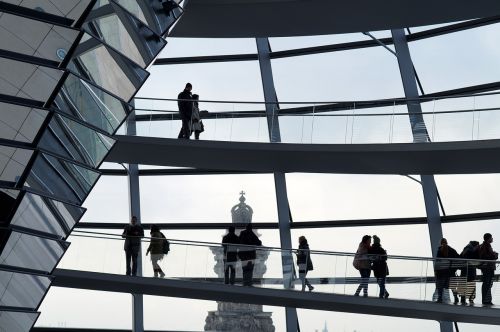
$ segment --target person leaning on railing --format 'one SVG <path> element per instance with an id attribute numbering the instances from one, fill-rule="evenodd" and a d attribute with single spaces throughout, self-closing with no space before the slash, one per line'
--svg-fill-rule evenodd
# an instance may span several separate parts
<path id="1" fill-rule="evenodd" d="M 482 284 L 482 303 L 489 306 L 493 305 L 492 298 L 491 289 L 493 285 L 494 272 L 496 269 L 496 262 L 481 262 L 479 268 L 481 269 L 483 281 Z M 486 233 L 483 237 L 484 241 L 479 248 L 479 259 L 484 260 L 489 260 L 494 261 L 498 260 L 498 253 L 493 250 L 491 244 L 493 242 L 493 238 L 490 233 Z"/>

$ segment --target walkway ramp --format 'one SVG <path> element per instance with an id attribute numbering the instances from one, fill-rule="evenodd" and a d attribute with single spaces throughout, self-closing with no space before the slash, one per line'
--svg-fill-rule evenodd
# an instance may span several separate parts
<path id="1" fill-rule="evenodd" d="M 290 290 L 233 286 L 228 285 L 170 279 L 146 278 L 72 270 L 55 269 L 53 286 L 114 292 L 129 293 L 184 298 L 268 305 L 272 306 L 287 307 L 375 315 L 443 321 L 456 321 L 456 322 L 500 325 L 500 311 L 495 308 L 487 308 L 450 305 L 408 300 L 368 298 L 313 292 L 301 292 Z"/>
<path id="2" fill-rule="evenodd" d="M 200 168 L 205 169 L 233 171 L 326 173 L 365 174 L 455 174 L 500 173 L 500 140 L 490 140 L 430 143 L 359 144 L 299 144 L 277 143 L 258 143 L 215 141 L 201 141 L 131 136 L 116 136 L 117 142 L 106 158 L 107 162 Z"/>

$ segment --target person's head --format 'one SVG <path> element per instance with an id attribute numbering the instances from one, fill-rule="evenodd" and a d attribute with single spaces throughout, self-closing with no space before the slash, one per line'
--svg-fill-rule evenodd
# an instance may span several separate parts
<path id="1" fill-rule="evenodd" d="M 197 94 L 193 94 L 192 97 L 194 100 L 198 101 L 199 99 L 199 95 Z"/>
<path id="2" fill-rule="evenodd" d="M 190 92 L 192 90 L 192 86 L 191 83 L 187 83 L 185 87 L 185 90 Z"/>
<path id="3" fill-rule="evenodd" d="M 152 233 L 156 232 L 160 232 L 160 229 L 158 225 L 152 225 L 151 228 L 150 232 Z"/>
<path id="4" fill-rule="evenodd" d="M 368 235 L 364 235 L 361 242 L 364 244 L 369 246 L 371 243 L 371 241 L 372 237 Z"/>
<path id="5" fill-rule="evenodd" d="M 380 245 L 380 241 L 381 242 L 379 237 L 377 235 L 373 235 L 373 243 L 376 245 Z"/>
<path id="6" fill-rule="evenodd" d="M 137 223 L 137 218 L 136 216 L 132 216 L 130 223 L 132 225 L 136 225 Z"/>
<path id="7" fill-rule="evenodd" d="M 307 241 L 306 237 L 305 236 L 301 236 L 298 238 L 299 244 L 306 243 Z"/>
<path id="8" fill-rule="evenodd" d="M 252 231 L 253 228 L 251 223 L 248 223 L 245 228 L 247 231 Z"/>
<path id="9" fill-rule="evenodd" d="M 472 240 L 471 242 L 470 240 L 470 245 L 474 247 L 478 246 L 479 244 L 479 242 L 477 241 Z"/>
<path id="10" fill-rule="evenodd" d="M 233 226 L 229 226 L 228 229 L 228 233 L 233 234 L 235 233 L 235 227 Z"/>
<path id="11" fill-rule="evenodd" d="M 440 242 L 441 246 L 447 246 L 448 244 L 447 240 L 446 238 L 442 238 Z"/>
<path id="12" fill-rule="evenodd" d="M 487 243 L 491 243 L 493 242 L 493 238 L 492 234 L 488 233 L 485 233 L 483 237 L 484 241 Z"/>

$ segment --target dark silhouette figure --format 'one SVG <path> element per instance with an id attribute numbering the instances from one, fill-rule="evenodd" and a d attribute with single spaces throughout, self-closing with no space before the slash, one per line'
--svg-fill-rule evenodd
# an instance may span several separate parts
<path id="1" fill-rule="evenodd" d="M 362 239 L 354 258 L 353 265 L 360 273 L 361 278 L 361 282 L 356 291 L 354 295 L 358 297 L 362 289 L 363 291 L 363 296 L 366 297 L 368 296 L 368 282 L 370 277 L 371 271 L 371 267 L 370 260 L 368 254 L 370 248 L 371 242 L 371 236 L 365 235 Z"/>
<path id="2" fill-rule="evenodd" d="M 160 230 L 159 225 L 152 225 L 150 233 L 151 237 L 150 244 L 146 252 L 146 256 L 151 252 L 151 260 L 153 268 L 154 273 L 154 277 L 158 277 L 162 278 L 165 277 L 165 274 L 158 263 L 164 258 L 165 253 L 166 238 Z"/>
<path id="3" fill-rule="evenodd" d="M 253 280 L 253 272 L 255 263 L 256 255 L 256 251 L 255 246 L 260 246 L 263 244 L 258 238 L 256 234 L 252 230 L 252 224 L 247 224 L 245 230 L 241 232 L 239 237 L 240 243 L 248 246 L 240 246 L 238 254 L 242 264 L 243 282 L 243 286 L 252 286 Z M 247 247 L 249 246 L 253 246 L 255 247 Z"/>
<path id="4" fill-rule="evenodd" d="M 372 269 L 375 277 L 379 286 L 379 298 L 388 298 L 389 294 L 386 289 L 386 278 L 389 273 L 387 262 L 387 253 L 385 249 L 381 245 L 379 236 L 373 235 L 373 244 L 368 251 L 370 259 L 372 263 Z"/>
<path id="5" fill-rule="evenodd" d="M 475 281 L 477 277 L 477 272 L 476 270 L 477 262 L 472 261 L 462 262 L 460 270 L 460 275 L 461 283 L 458 288 L 458 292 L 460 296 L 461 304 L 467 304 L 466 300 L 469 299 L 469 303 L 473 305 L 476 294 L 476 285 Z M 460 256 L 465 259 L 470 260 L 479 259 L 479 241 L 470 241 L 468 245 L 464 248 Z"/>
<path id="6" fill-rule="evenodd" d="M 452 260 L 443 258 L 450 258 L 455 259 L 460 257 L 456 251 L 456 250 L 449 246 L 447 241 L 444 237 L 441 241 L 441 245 L 438 249 L 436 257 L 437 257 L 434 267 L 436 280 L 437 298 L 438 303 L 443 303 L 443 293 L 444 289 L 449 289 L 450 282 L 450 278 L 455 275 L 456 267 L 456 263 Z"/>
<path id="7" fill-rule="evenodd" d="M 200 112 L 198 103 L 199 97 L 197 94 L 193 94 L 192 99 L 193 97 L 193 104 L 192 119 L 191 124 L 192 122 L 192 128 L 191 128 L 194 133 L 196 141 L 197 140 L 199 140 L 200 135 L 204 130 L 204 125 L 202 121 L 200 116 Z"/>
<path id="8" fill-rule="evenodd" d="M 178 106 L 180 117 L 182 122 L 182 126 L 178 138 L 189 139 L 191 134 L 191 120 L 193 109 L 193 102 L 191 101 L 192 97 L 191 91 L 193 86 L 189 83 L 187 83 L 184 90 L 178 95 Z"/>
<path id="9" fill-rule="evenodd" d="M 235 227 L 230 225 L 228 229 L 228 233 L 223 237 L 222 241 L 224 253 L 224 283 L 234 285 L 235 281 L 236 265 L 238 257 L 238 248 L 236 245 L 240 243 L 240 239 L 235 233 Z M 229 245 L 231 244 L 237 244 L 235 245 Z"/>
<path id="10" fill-rule="evenodd" d="M 311 292 L 314 288 L 310 283 L 306 277 L 307 273 L 313 269 L 313 264 L 311 259 L 309 246 L 307 240 L 304 236 L 300 236 L 298 240 L 299 242 L 299 246 L 297 252 L 297 262 L 299 273 L 299 277 L 302 283 L 302 291 L 304 291 L 306 285 Z"/>
<path id="11" fill-rule="evenodd" d="M 125 238 L 124 248 L 126 255 L 126 275 L 131 276 L 129 275 L 136 276 L 137 270 L 137 262 L 138 256 L 141 246 L 141 240 L 144 235 L 144 231 L 142 226 L 137 224 L 137 217 L 133 216 L 131 219 L 130 224 L 126 226 L 122 234 L 122 238 Z"/>
<path id="12" fill-rule="evenodd" d="M 481 262 L 479 266 L 481 270 L 483 279 L 482 282 L 482 303 L 489 306 L 493 305 L 492 298 L 491 289 L 493 285 L 494 272 L 496 269 L 496 263 L 494 262 L 491 263 L 487 262 Z M 490 233 L 486 233 L 483 237 L 484 241 L 479 248 L 479 259 L 483 260 L 487 260 L 496 261 L 498 258 L 498 253 L 493 250 L 491 244 L 493 242 L 493 238 Z"/>

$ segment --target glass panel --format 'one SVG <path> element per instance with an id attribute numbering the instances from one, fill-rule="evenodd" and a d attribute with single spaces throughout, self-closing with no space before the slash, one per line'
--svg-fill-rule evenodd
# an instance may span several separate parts
<path id="1" fill-rule="evenodd" d="M 67 204 L 30 193 L 25 194 L 10 224 L 18 226 L 56 235 L 65 238 L 73 227 L 80 219 L 86 210 L 77 206 Z"/>
<path id="2" fill-rule="evenodd" d="M 5 311 L 0 311 L 0 325 L 4 331 L 13 332 L 24 332 L 29 331 L 34 324 L 38 317 L 39 313 L 32 313 Z"/>
<path id="3" fill-rule="evenodd" d="M 58 159 L 54 157 L 42 154 L 38 156 L 30 173 L 26 181 L 27 186 L 39 191 L 53 195 L 61 199 L 81 204 L 88 194 L 99 177 L 99 173 L 87 168 Z"/>
<path id="4" fill-rule="evenodd" d="M 4 181 L 8 181 L 17 182 L 24 171 L 33 153 L 33 150 L 27 150 L 23 149 L 4 146 L 0 146 L 0 180 Z"/>
<path id="5" fill-rule="evenodd" d="M 47 239 L 27 234 L 12 231 L 4 248 L 0 256 L 0 264 L 16 267 L 31 269 L 46 272 L 51 272 L 61 258 L 68 246 L 66 243 Z"/>
<path id="6" fill-rule="evenodd" d="M 115 142 L 111 137 L 105 136 L 81 124 L 60 115 L 56 115 L 51 121 L 49 125 L 49 130 L 45 131 L 40 142 L 39 146 L 67 158 L 75 160 L 93 167 L 97 167 L 102 161 Z"/>
<path id="7" fill-rule="evenodd" d="M 1 48 L 10 51 L 59 62 L 63 60 L 68 51 L 78 36 L 78 30 L 71 29 L 52 25 L 47 23 L 9 14 L 5 12 L 0 18 L 0 34 Z"/>
<path id="8" fill-rule="evenodd" d="M 75 53 L 68 67 L 83 78 L 88 80 L 119 97 L 125 101 L 129 101 L 135 94 L 149 74 L 141 67 L 117 52 L 105 46 L 97 39 L 86 34 L 75 51 Z"/>
<path id="9" fill-rule="evenodd" d="M 46 110 L 5 103 L 0 103 L 0 138 L 32 143 L 44 120 L 48 113 Z"/>
<path id="10" fill-rule="evenodd" d="M 101 1 L 94 8 L 89 20 L 85 23 L 84 28 L 88 33 L 100 39 L 104 42 L 117 50 L 127 57 L 143 67 L 147 67 L 166 44 L 166 41 L 150 29 L 143 23 L 131 15 L 120 6 L 112 2 L 104 5 Z M 110 10 L 103 10 L 107 6 Z"/>
<path id="11" fill-rule="evenodd" d="M 49 278 L 38 276 L 4 271 L 0 270 L 0 305 L 5 306 L 24 308 L 35 309 L 37 308 L 51 283 Z"/>
<path id="12" fill-rule="evenodd" d="M 0 58 L 0 93 L 3 94 L 31 99 L 44 102 L 49 98 L 62 75 L 61 71 L 55 69 L 39 66 L 4 58 Z"/>
<path id="13" fill-rule="evenodd" d="M 175 3 L 180 3 L 180 0 L 169 1 L 165 1 L 166 5 L 164 6 L 161 1 L 151 0 L 117 0 L 116 2 L 125 8 L 131 13 L 146 24 L 159 35 L 164 35 L 170 27 L 175 22 L 182 12 L 180 8 L 172 4 Z M 108 1 L 102 0 L 103 3 Z"/>
<path id="14" fill-rule="evenodd" d="M 84 11 L 89 5 L 91 0 L 52 0 L 48 1 L 44 0 L 6 0 L 6 2 L 36 10 L 42 12 L 63 17 L 66 17 L 70 19 L 76 20 L 80 18 Z"/>
<path id="15" fill-rule="evenodd" d="M 83 120 L 111 134 L 115 131 L 131 110 L 131 106 L 122 101 L 74 75 L 70 74 L 64 83 L 60 93 L 57 96 L 54 103 L 56 107 L 65 112 Z"/>

